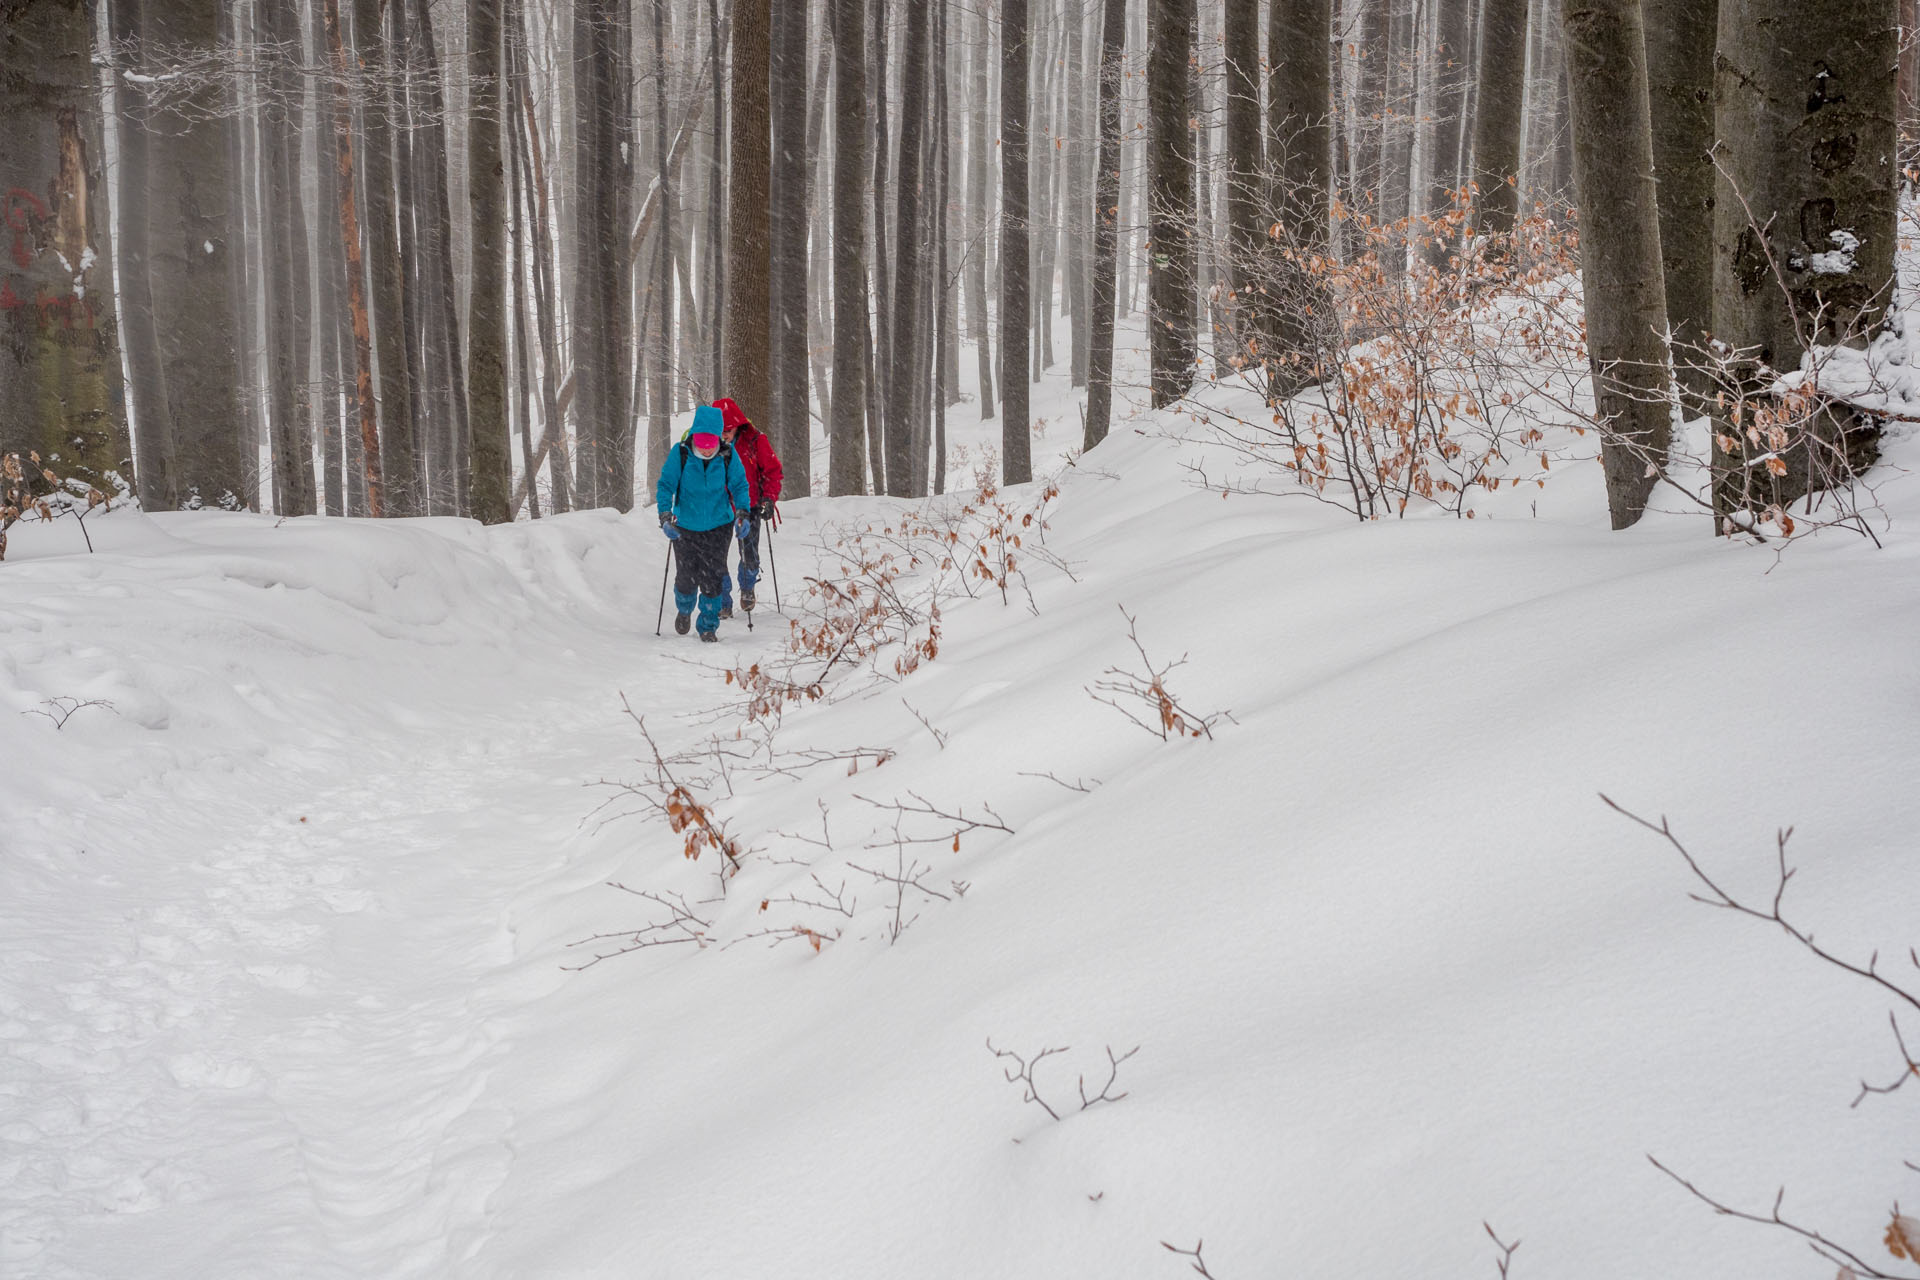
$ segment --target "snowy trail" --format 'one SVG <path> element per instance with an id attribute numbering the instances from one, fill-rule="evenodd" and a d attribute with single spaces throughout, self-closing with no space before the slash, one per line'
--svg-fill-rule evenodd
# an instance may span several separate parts
<path id="1" fill-rule="evenodd" d="M 487 1203 L 513 1160 L 514 1113 L 487 1090 L 492 1070 L 508 1051 L 503 1014 L 564 977 L 550 955 L 517 972 L 512 904 L 566 870 L 597 797 L 582 785 L 633 754 L 631 724 L 620 716 L 612 672 L 633 689 L 673 689 L 686 671 L 623 611 L 606 620 L 572 618 L 556 635 L 535 635 L 495 677 L 398 705 L 383 723 L 321 721 L 248 759 L 233 753 L 207 774 L 179 760 L 87 810 L 78 841 L 71 816 L 52 806 L 13 826 L 5 869 L 8 915 L 42 931 L 0 931 L 0 1067 L 0 1269 L 53 1278 L 108 1275 L 156 1242 L 152 1211 L 167 1207 L 152 1275 L 238 1274 L 298 1258 L 302 1276 L 445 1276 L 487 1242 Z M 156 850 L 192 850 L 131 863 L 81 848 L 121 848 L 136 831 Z M 304 650 L 300 637 L 284 631 L 271 638 Z M 561 644 L 571 661 L 538 660 Z M 219 614 L 218 592 L 195 606 Z M 96 732 L 122 730 L 103 716 Z"/>

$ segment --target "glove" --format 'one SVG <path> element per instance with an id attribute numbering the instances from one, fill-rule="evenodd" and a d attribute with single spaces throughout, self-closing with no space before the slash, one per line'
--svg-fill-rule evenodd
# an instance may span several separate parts
<path id="1" fill-rule="evenodd" d="M 775 517 L 775 504 L 773 499 L 769 498 L 763 500 L 754 507 L 754 514 L 763 521 L 772 521 Z"/>
<path id="2" fill-rule="evenodd" d="M 671 541 L 677 541 L 681 535 L 675 517 L 670 513 L 661 517 L 661 531 L 666 538 Z"/>
<path id="3" fill-rule="evenodd" d="M 752 524 L 750 516 L 743 514 L 735 521 L 734 532 L 737 538 L 744 540 L 750 536 L 752 531 Z"/>

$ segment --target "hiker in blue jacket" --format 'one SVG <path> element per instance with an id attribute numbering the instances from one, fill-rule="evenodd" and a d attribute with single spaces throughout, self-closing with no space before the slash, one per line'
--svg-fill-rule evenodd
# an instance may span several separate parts
<path id="1" fill-rule="evenodd" d="M 700 640 L 714 643 L 726 585 L 729 544 L 737 529 L 750 521 L 749 487 L 741 460 L 723 440 L 723 413 L 709 404 L 697 407 L 689 438 L 669 448 L 656 488 L 656 503 L 663 533 L 673 544 L 676 567 L 674 590 L 676 633 L 686 635 L 697 607 Z"/>

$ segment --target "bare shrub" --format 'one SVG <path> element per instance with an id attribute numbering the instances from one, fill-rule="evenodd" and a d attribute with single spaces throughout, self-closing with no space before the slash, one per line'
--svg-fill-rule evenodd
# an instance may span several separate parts
<path id="1" fill-rule="evenodd" d="M 1901 1064 L 1899 1075 L 1886 1085 L 1863 1083 L 1852 1104 L 1857 1107 L 1870 1095 L 1894 1093 L 1920 1071 L 1898 1021 L 1898 1007 L 1920 1014 L 1920 986 L 1902 985 L 1881 972 L 1879 953 L 1873 952 L 1864 963 L 1846 957 L 1816 941 L 1812 932 L 1789 916 L 1784 906 L 1787 889 L 1796 872 L 1786 855 L 1793 828 L 1780 828 L 1775 835 L 1775 886 L 1770 899 L 1758 904 L 1727 892 L 1679 839 L 1664 816 L 1655 821 L 1639 816 L 1602 794 L 1602 801 L 1626 818 L 1661 837 L 1682 860 L 1701 889 L 1690 894 L 1694 901 L 1775 927 L 1805 951 L 1831 967 L 1875 986 L 1897 1005 L 1889 1017 Z M 1650 1163 L 1719 1214 L 1780 1228 L 1802 1239 L 1818 1256 L 1841 1268 L 1841 1275 L 1878 1280 L 1913 1280 L 1920 1272 L 1920 1221 L 1903 1214 L 1895 1201 L 1882 1243 L 1893 1257 L 1916 1265 L 1901 1271 L 1882 1270 L 1865 1260 L 1865 1255 L 1783 1214 L 1785 1187 L 1780 1188 L 1769 1210 L 1747 1210 L 1724 1203 L 1650 1155 Z M 1907 959 L 1920 971 L 1920 950 L 1909 949 Z"/>
<path id="2" fill-rule="evenodd" d="M 1339 210 L 1352 251 L 1344 260 L 1303 240 L 1293 221 L 1276 219 L 1259 254 L 1240 275 L 1252 281 L 1224 314 L 1234 354 L 1227 366 L 1263 394 L 1267 418 L 1253 421 L 1209 407 L 1203 412 L 1233 456 L 1251 466 L 1252 478 L 1217 480 L 1196 468 L 1201 483 L 1225 492 L 1306 493 L 1370 521 L 1429 505 L 1471 519 L 1470 495 L 1522 483 L 1543 484 L 1554 457 L 1543 428 L 1570 420 L 1582 432 L 1592 418 L 1579 396 L 1587 373 L 1584 321 L 1577 284 L 1577 236 L 1539 207 L 1507 236 L 1468 238 L 1464 231 L 1471 192 L 1462 191 L 1450 210 L 1381 224 L 1362 212 Z M 1290 317 L 1288 348 L 1277 346 L 1272 317 L 1282 311 Z"/>
<path id="3" fill-rule="evenodd" d="M 1113 707 L 1132 722 L 1165 741 L 1175 738 L 1212 738 L 1212 727 L 1222 720 L 1232 721 L 1230 712 L 1216 712 L 1204 715 L 1189 710 L 1171 693 L 1166 684 L 1167 675 L 1188 661 L 1185 655 L 1164 664 L 1154 664 L 1137 636 L 1137 619 L 1120 607 L 1129 624 L 1128 637 L 1138 654 L 1143 670 L 1138 673 L 1111 666 L 1103 673 L 1107 678 L 1096 682 L 1087 691 L 1094 700 Z"/>

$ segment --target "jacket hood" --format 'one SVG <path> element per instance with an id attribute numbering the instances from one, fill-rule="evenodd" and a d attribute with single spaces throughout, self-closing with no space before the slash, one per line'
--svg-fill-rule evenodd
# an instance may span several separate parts
<path id="1" fill-rule="evenodd" d="M 732 398 L 719 398 L 713 404 L 713 408 L 720 412 L 725 427 L 738 427 L 752 423 Z"/>
<path id="2" fill-rule="evenodd" d="M 695 410 L 690 435 L 711 434 L 717 437 L 722 434 L 724 427 L 723 412 L 718 405 L 700 405 Z M 731 405 L 732 401 L 725 401 L 721 403 Z"/>

